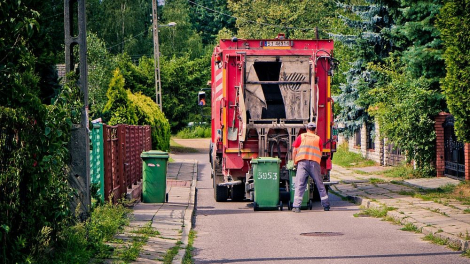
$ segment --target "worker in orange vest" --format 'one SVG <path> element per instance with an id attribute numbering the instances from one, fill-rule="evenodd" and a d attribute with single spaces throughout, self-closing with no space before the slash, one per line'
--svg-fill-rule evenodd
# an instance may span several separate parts
<path id="1" fill-rule="evenodd" d="M 300 206 L 302 202 L 303 196 L 306 189 L 308 176 L 312 177 L 320 195 L 321 203 L 325 211 L 330 211 L 330 205 L 327 192 L 322 180 L 320 164 L 323 150 L 321 138 L 315 134 L 316 126 L 314 122 L 307 123 L 307 133 L 300 134 L 293 143 L 294 151 L 293 149 L 294 164 L 297 165 L 297 171 L 295 179 L 295 192 L 292 211 L 298 213 L 300 212 Z"/>

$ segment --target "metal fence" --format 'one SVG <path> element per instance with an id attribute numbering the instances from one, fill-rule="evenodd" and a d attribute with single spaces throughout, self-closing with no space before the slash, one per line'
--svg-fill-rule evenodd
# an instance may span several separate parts
<path id="1" fill-rule="evenodd" d="M 137 184 L 142 178 L 142 161 L 140 156 L 143 151 L 147 151 L 151 149 L 151 131 L 150 126 L 137 126 L 123 125 L 111 126 L 103 124 L 95 124 L 91 133 L 92 143 L 90 172 L 92 181 L 96 185 L 99 181 L 101 198 L 108 200 L 111 196 L 114 203 L 127 193 L 127 188 L 132 188 L 132 184 Z"/>

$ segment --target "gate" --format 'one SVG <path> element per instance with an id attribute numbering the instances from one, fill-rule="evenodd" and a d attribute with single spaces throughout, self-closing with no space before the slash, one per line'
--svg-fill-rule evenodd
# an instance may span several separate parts
<path id="1" fill-rule="evenodd" d="M 405 160 L 405 156 L 403 155 L 401 149 L 393 144 L 388 144 L 387 146 L 386 165 L 393 166 L 397 166 Z"/>
<path id="2" fill-rule="evenodd" d="M 444 149 L 445 167 L 444 174 L 449 176 L 453 176 L 461 178 L 465 178 L 465 165 L 464 146 L 463 142 L 458 141 L 455 135 L 454 130 L 454 117 L 450 114 L 445 120 L 443 124 L 444 130 Z"/>

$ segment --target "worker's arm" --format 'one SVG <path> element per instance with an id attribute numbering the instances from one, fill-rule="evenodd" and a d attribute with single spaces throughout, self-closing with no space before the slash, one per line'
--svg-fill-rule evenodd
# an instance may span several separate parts
<path id="1" fill-rule="evenodd" d="M 296 154 L 297 156 L 298 148 L 294 148 L 292 154 L 292 160 L 296 160 L 295 159 Z"/>
<path id="2" fill-rule="evenodd" d="M 294 142 L 293 145 L 292 160 L 295 160 L 295 157 L 298 152 L 298 147 L 300 146 L 301 142 L 301 136 L 299 135 Z"/>

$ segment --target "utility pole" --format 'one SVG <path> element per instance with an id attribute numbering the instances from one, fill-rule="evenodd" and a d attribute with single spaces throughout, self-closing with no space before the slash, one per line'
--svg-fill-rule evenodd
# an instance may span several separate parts
<path id="1" fill-rule="evenodd" d="M 157 10 L 157 4 L 158 6 L 157 0 L 152 0 L 152 11 L 153 29 L 154 51 L 154 57 L 155 79 L 156 101 L 157 105 L 161 108 L 159 109 L 162 110 L 161 85 L 160 72 L 160 63 L 159 59 L 160 55 L 159 48 L 158 31 Z"/>
<path id="2" fill-rule="evenodd" d="M 78 62 L 78 68 L 79 78 L 77 83 L 83 97 L 81 98 L 83 105 L 81 112 L 81 117 L 79 123 L 72 125 L 71 134 L 71 138 L 68 146 L 70 153 L 70 170 L 68 178 L 69 185 L 76 190 L 76 194 L 72 198 L 70 205 L 71 212 L 78 211 L 82 220 L 88 217 L 91 205 L 90 188 L 90 153 L 88 127 L 88 114 L 87 108 L 88 104 L 87 55 L 86 28 L 86 23 L 85 0 L 64 0 L 65 53 L 66 72 L 76 71 L 75 66 Z M 74 57 L 73 46 L 78 46 L 79 52 L 78 60 Z M 74 28 L 78 29 L 78 32 L 74 32 Z M 78 22 L 77 27 L 73 23 Z"/>

